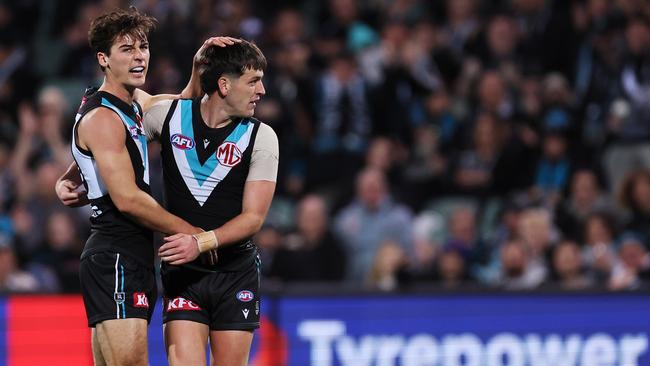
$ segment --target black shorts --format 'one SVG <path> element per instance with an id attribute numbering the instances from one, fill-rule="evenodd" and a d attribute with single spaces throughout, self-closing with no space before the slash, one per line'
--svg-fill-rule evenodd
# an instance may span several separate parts
<path id="1" fill-rule="evenodd" d="M 163 314 L 163 322 L 174 320 L 190 320 L 208 325 L 211 330 L 251 330 L 259 328 L 260 308 L 260 300 L 259 288 L 260 284 L 259 267 L 259 258 L 247 268 L 241 271 L 223 272 L 204 272 L 181 267 L 168 265 L 164 266 L 161 274 L 164 291 Z"/>
<path id="2" fill-rule="evenodd" d="M 100 252 L 88 255 L 81 260 L 80 269 L 80 276 L 81 288 L 89 326 L 93 327 L 98 323 L 108 319 L 141 318 L 150 321 L 157 296 L 157 289 L 154 271 L 154 266 L 146 267 L 138 261 L 126 255 L 113 252 Z"/>

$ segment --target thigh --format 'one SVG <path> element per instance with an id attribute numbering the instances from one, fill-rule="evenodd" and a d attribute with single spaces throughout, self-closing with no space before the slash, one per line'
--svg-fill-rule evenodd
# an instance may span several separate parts
<path id="1" fill-rule="evenodd" d="M 91 327 L 100 322 L 113 319 L 140 318 L 149 321 L 153 310 L 154 302 L 150 304 L 150 300 L 156 300 L 156 286 L 153 267 L 146 267 L 135 260 L 119 253 L 107 252 L 99 252 L 86 257 L 81 261 L 80 270 L 80 279 L 83 298 L 89 325 Z"/>
<path id="2" fill-rule="evenodd" d="M 192 321 L 182 320 L 173 320 L 164 324 L 164 337 L 168 360 L 170 366 L 190 365 L 204 365 L 206 362 L 206 347 L 208 338 L 209 330 L 207 325 Z"/>
<path id="3" fill-rule="evenodd" d="M 135 366 L 146 366 L 148 362 L 147 337 L 147 323 L 146 319 L 131 318 L 127 319 L 115 319 L 103 321 L 95 325 L 96 339 L 106 364 L 118 366 L 124 365 Z"/>
<path id="4" fill-rule="evenodd" d="M 91 344 L 92 348 L 93 360 L 94 366 L 106 366 L 106 362 L 102 353 L 100 344 L 98 339 L 97 334 L 96 328 L 92 328 Z"/>
<path id="5" fill-rule="evenodd" d="M 214 331 L 210 331 L 210 344 L 212 356 L 212 366 L 245 366 L 248 362 L 249 353 L 253 337 L 253 330 L 222 330 Z"/>
<path id="6" fill-rule="evenodd" d="M 210 330 L 253 330 L 259 328 L 260 308 L 261 297 L 259 292 L 260 280 L 257 267 L 254 263 L 249 269 L 239 272 L 234 272 L 216 273 L 212 275 L 210 290 L 211 297 L 213 301 L 210 308 Z"/>
<path id="7" fill-rule="evenodd" d="M 166 324 L 172 321 L 191 321 L 203 324 L 209 325 L 209 313 L 207 309 L 208 304 L 202 290 L 208 285 L 204 284 L 206 273 L 202 273 L 186 269 L 182 267 L 163 265 L 161 272 L 161 276 L 163 287 L 163 322 Z"/>

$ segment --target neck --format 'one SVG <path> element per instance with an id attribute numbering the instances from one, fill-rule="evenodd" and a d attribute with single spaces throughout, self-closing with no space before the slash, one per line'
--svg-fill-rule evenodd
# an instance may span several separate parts
<path id="1" fill-rule="evenodd" d="M 202 98 L 200 107 L 201 115 L 206 125 L 211 128 L 216 128 L 225 127 L 233 121 L 234 117 L 227 112 L 223 99 L 219 98 L 216 94 L 209 96 L 206 95 Z"/>
<path id="2" fill-rule="evenodd" d="M 133 103 L 135 87 L 131 86 L 126 86 L 122 84 L 112 81 L 104 77 L 104 81 L 98 91 L 104 91 L 114 95 L 120 99 L 128 104 L 132 104 Z"/>

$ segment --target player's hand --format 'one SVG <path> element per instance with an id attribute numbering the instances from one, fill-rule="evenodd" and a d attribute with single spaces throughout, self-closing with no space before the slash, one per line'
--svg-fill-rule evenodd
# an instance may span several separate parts
<path id="1" fill-rule="evenodd" d="M 196 239 L 191 235 L 181 233 L 170 236 L 164 238 L 165 243 L 159 249 L 158 253 L 161 260 L 173 265 L 178 265 L 190 262 L 197 258 L 200 254 Z"/>
<path id="2" fill-rule="evenodd" d="M 202 55 L 204 50 L 208 47 L 212 46 L 225 47 L 241 42 L 241 40 L 231 37 L 223 36 L 218 37 L 211 37 L 205 40 L 203 44 L 196 53 L 193 59 L 194 65 L 195 67 L 201 64 Z"/>
<path id="3" fill-rule="evenodd" d="M 66 206 L 71 207 L 75 207 L 82 206 L 88 203 L 87 192 L 83 191 L 76 191 L 79 185 L 74 182 L 70 180 L 65 179 L 57 182 L 55 186 L 55 191 L 60 201 Z"/>

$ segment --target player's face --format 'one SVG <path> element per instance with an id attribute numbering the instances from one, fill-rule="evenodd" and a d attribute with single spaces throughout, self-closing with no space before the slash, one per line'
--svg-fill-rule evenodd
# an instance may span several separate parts
<path id="1" fill-rule="evenodd" d="M 145 83 L 149 59 L 149 44 L 146 38 L 142 38 L 131 35 L 127 35 L 117 38 L 111 47 L 110 55 L 104 55 L 106 77 L 126 86 L 139 87 Z"/>
<path id="2" fill-rule="evenodd" d="M 248 69 L 240 77 L 231 79 L 231 89 L 228 93 L 226 98 L 231 109 L 231 115 L 238 117 L 249 117 L 253 116 L 256 104 L 266 92 L 262 82 L 262 78 L 264 74 L 262 70 L 256 70 Z"/>

